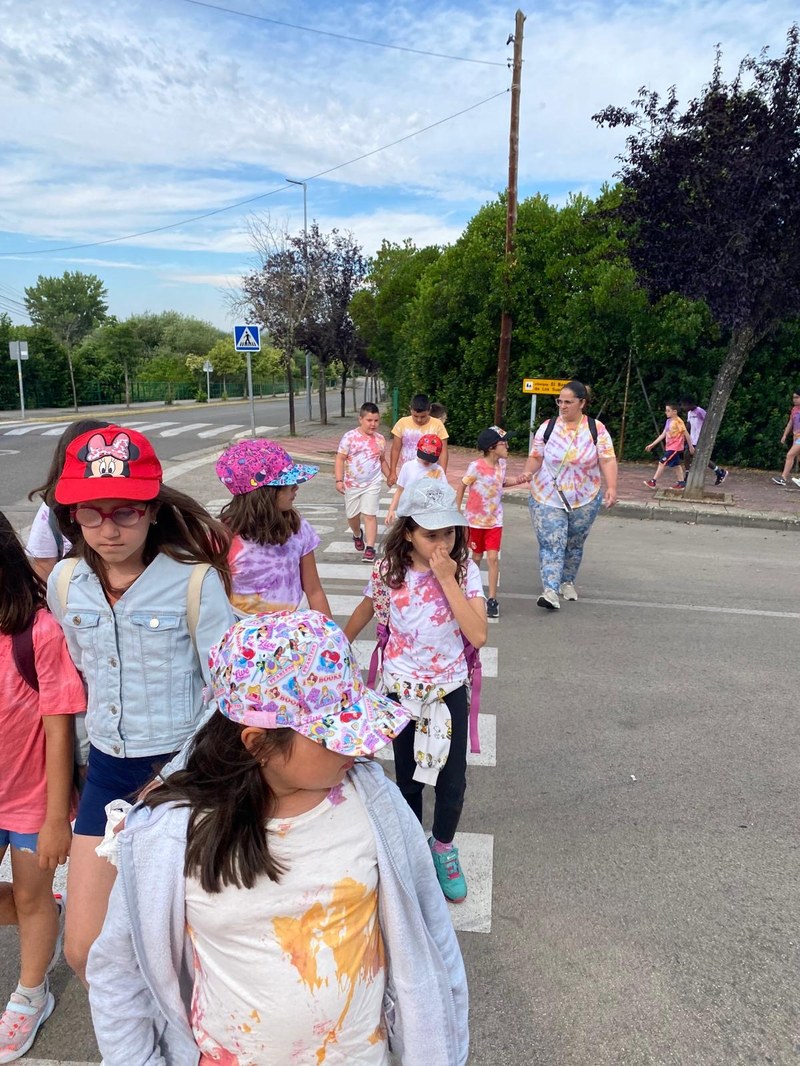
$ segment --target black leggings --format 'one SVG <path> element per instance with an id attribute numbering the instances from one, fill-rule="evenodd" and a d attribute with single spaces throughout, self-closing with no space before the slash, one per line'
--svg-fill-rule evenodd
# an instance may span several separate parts
<path id="1" fill-rule="evenodd" d="M 454 839 L 463 807 L 466 785 L 466 765 L 469 713 L 468 691 L 465 685 L 445 695 L 444 701 L 450 711 L 452 722 L 452 734 L 449 754 L 446 763 L 439 773 L 435 786 L 435 801 L 432 833 L 437 841 L 448 843 Z M 415 724 L 412 720 L 393 742 L 396 783 L 418 820 L 422 822 L 423 799 L 422 794 L 425 783 L 412 779 L 416 765 L 414 757 L 415 739 Z M 388 698 L 400 702 L 394 694 Z"/>

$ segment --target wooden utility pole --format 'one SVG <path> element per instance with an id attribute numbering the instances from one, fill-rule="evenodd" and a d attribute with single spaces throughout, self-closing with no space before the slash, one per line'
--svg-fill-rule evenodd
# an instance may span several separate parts
<path id="1" fill-rule="evenodd" d="M 510 273 L 513 267 L 514 240 L 517 218 L 517 201 L 520 103 L 522 62 L 523 31 L 525 16 L 518 8 L 515 19 L 514 45 L 512 74 L 509 149 L 509 161 L 505 250 L 505 278 L 504 307 L 501 318 L 501 329 L 498 360 L 494 419 L 497 425 L 502 425 L 505 417 L 508 393 L 508 383 L 512 326 L 512 317 L 508 307 L 510 300 Z"/>

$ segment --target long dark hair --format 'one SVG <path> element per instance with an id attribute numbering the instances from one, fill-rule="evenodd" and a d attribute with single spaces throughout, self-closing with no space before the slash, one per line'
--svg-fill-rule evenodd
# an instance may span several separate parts
<path id="1" fill-rule="evenodd" d="M 51 508 L 54 502 L 53 492 L 64 466 L 67 447 L 71 442 L 84 433 L 94 430 L 105 428 L 111 423 L 94 419 L 81 419 L 68 424 L 60 438 L 54 451 L 46 481 L 40 486 L 32 490 L 28 495 L 28 499 L 32 500 L 37 494 Z"/>
<path id="2" fill-rule="evenodd" d="M 420 528 L 412 517 L 396 518 L 384 542 L 384 558 L 381 562 L 381 572 L 387 585 L 395 590 L 406 582 L 406 572 L 411 566 L 412 545 L 406 538 L 405 534 Z M 464 581 L 469 553 L 465 527 L 456 526 L 455 531 L 455 542 L 449 556 L 457 563 L 456 578 L 460 584 Z"/>
<path id="3" fill-rule="evenodd" d="M 220 519 L 231 532 L 247 540 L 263 545 L 284 545 L 300 528 L 300 514 L 294 509 L 284 512 L 280 510 L 277 504 L 277 493 L 286 486 L 263 486 L 243 494 L 234 496 L 231 501 L 224 506 L 220 513 Z"/>
<path id="4" fill-rule="evenodd" d="M 231 592 L 231 579 L 228 555 L 231 537 L 225 525 L 212 517 L 202 505 L 191 497 L 177 490 L 162 484 L 151 505 L 159 505 L 155 523 L 149 525 L 142 559 L 147 567 L 161 552 L 181 563 L 208 563 L 219 573 L 227 593 Z M 83 558 L 98 577 L 106 592 L 113 592 L 108 583 L 105 566 L 101 558 L 84 540 L 81 527 L 71 519 L 69 506 L 55 503 L 53 508 L 62 532 L 72 542 L 74 553 Z"/>
<path id="5" fill-rule="evenodd" d="M 25 630 L 39 609 L 46 607 L 45 584 L 33 570 L 22 545 L 5 514 L 0 511 L 0 632 L 10 636 Z"/>
<path id="6" fill-rule="evenodd" d="M 253 752 L 248 751 L 240 738 L 244 727 L 215 712 L 196 734 L 184 769 L 169 776 L 165 783 L 150 791 L 143 802 L 152 808 L 168 802 L 190 808 L 184 876 L 197 875 L 205 892 L 218 893 L 227 885 L 251 889 L 258 877 L 265 874 L 271 881 L 278 881 L 284 869 L 270 852 L 265 822 L 274 812 L 277 800 L 261 773 L 261 764 L 274 755 L 288 753 L 296 735 L 290 728 L 265 730 L 261 742 Z"/>

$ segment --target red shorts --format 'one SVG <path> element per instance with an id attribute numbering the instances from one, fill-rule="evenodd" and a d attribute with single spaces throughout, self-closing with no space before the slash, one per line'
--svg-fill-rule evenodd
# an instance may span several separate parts
<path id="1" fill-rule="evenodd" d="M 486 528 L 469 527 L 468 546 L 471 551 L 481 554 L 487 551 L 500 551 L 503 528 L 501 525 L 496 527 Z"/>

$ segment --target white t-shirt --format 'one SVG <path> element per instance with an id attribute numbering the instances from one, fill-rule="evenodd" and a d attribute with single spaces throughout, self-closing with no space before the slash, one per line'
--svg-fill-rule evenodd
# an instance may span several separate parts
<path id="1" fill-rule="evenodd" d="M 386 668 L 393 674 L 426 682 L 448 683 L 466 681 L 468 673 L 460 630 L 439 582 L 432 571 L 420 572 L 408 568 L 405 582 L 399 589 L 390 589 L 389 638 L 384 653 Z M 465 591 L 467 598 L 484 597 L 480 572 L 471 559 L 467 564 Z M 372 577 L 364 595 L 373 599 Z"/>
<path id="2" fill-rule="evenodd" d="M 226 886 L 220 893 L 206 894 L 195 877 L 186 878 L 186 923 L 193 947 L 195 974 L 191 1013 L 194 1036 L 208 1063 L 235 1063 L 246 1066 L 388 1066 L 389 1056 L 382 1012 L 386 978 L 386 962 L 378 915 L 378 866 L 374 835 L 362 801 L 348 778 L 312 810 L 293 818 L 268 820 L 271 851 L 287 870 L 276 884 L 263 875 L 251 890 Z"/>
<path id="3" fill-rule="evenodd" d="M 42 502 L 33 521 L 26 546 L 26 553 L 32 558 L 37 559 L 62 557 L 71 549 L 71 543 L 63 537 L 63 547 L 60 553 L 55 538 L 49 522 L 50 510 L 46 503 Z"/>
<path id="4" fill-rule="evenodd" d="M 687 412 L 687 419 L 689 426 L 690 439 L 693 445 L 697 445 L 702 427 L 707 414 L 706 410 L 698 406 L 692 410 Z"/>
<path id="5" fill-rule="evenodd" d="M 423 462 L 418 458 L 414 458 L 403 464 L 397 479 L 397 483 L 401 488 L 405 488 L 424 477 L 446 480 L 446 473 L 438 462 L 433 464 Z"/>

